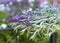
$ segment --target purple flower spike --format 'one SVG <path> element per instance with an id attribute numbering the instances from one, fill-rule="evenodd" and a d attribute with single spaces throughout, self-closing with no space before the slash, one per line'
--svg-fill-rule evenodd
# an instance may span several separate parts
<path id="1" fill-rule="evenodd" d="M 19 14 L 13 17 L 13 18 L 17 20 L 18 23 L 20 21 L 25 18 L 21 15 Z"/>
<path id="2" fill-rule="evenodd" d="M 8 23 L 17 22 L 19 23 L 22 19 L 25 19 L 25 17 L 22 17 L 24 16 L 19 14 L 15 16 L 14 17 L 9 19 L 8 22 Z"/>
<path id="3" fill-rule="evenodd" d="M 14 22 L 15 20 L 13 18 L 9 18 L 7 22 L 10 23 Z"/>
<path id="4" fill-rule="evenodd" d="M 25 25 L 28 27 L 29 27 L 29 21 L 25 21 L 24 24 Z"/>

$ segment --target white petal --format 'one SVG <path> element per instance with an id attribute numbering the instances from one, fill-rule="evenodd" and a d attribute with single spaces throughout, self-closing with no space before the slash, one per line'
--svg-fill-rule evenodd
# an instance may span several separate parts
<path id="1" fill-rule="evenodd" d="M 2 29 L 3 28 L 6 28 L 8 26 L 5 24 L 1 24 Z"/>

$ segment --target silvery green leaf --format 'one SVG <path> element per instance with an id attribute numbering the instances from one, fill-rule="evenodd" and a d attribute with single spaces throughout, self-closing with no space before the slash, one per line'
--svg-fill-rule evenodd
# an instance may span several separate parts
<path id="1" fill-rule="evenodd" d="M 25 29 L 24 29 L 20 31 L 22 33 L 19 35 L 23 35 L 27 29 L 26 27 Z"/>

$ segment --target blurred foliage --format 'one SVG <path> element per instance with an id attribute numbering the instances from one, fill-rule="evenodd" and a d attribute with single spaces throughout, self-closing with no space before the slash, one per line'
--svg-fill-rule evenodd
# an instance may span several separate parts
<path id="1" fill-rule="evenodd" d="M 0 31 L 0 43 L 15 43 L 14 32 L 12 31 Z"/>
<path id="2" fill-rule="evenodd" d="M 19 35 L 18 42 L 19 43 L 33 43 L 31 42 L 38 43 L 49 43 L 49 33 L 56 29 L 56 30 L 60 28 L 60 15 L 59 11 L 60 13 L 60 8 L 53 8 L 49 7 L 45 9 L 40 9 L 40 11 L 35 12 L 32 17 L 32 19 L 37 20 L 35 21 L 31 21 L 30 24 L 31 22 L 30 27 L 26 27 L 25 25 L 20 25 L 20 24 L 15 22 L 13 23 L 7 24 L 11 27 L 15 29 L 14 30 L 19 30 L 17 31 L 18 33 L 18 37 Z M 14 32 L 12 31 L 13 32 L 5 31 L 4 32 L 0 32 L 0 43 L 15 43 L 14 34 Z M 7 19 L 9 18 L 9 12 L 5 11 L 0 11 L 0 24 L 5 23 L 7 23 Z M 58 40 L 60 40 L 59 36 L 60 36 L 59 30 L 58 32 L 58 36 L 57 43 L 59 43 L 60 41 Z M 15 12 L 17 14 L 18 11 L 22 11 L 20 10 L 19 10 Z M 29 12 L 31 11 L 27 12 L 27 15 Z M 35 11 L 34 9 L 32 12 Z M 4 19 L 5 19 L 5 20 L 4 21 Z M 48 35 L 45 35 L 46 34 Z"/>
<path id="3" fill-rule="evenodd" d="M 57 43 L 60 43 L 60 30 L 55 31 L 57 32 Z"/>
<path id="4" fill-rule="evenodd" d="M 6 22 L 8 17 L 9 17 L 9 12 L 7 11 L 0 11 L 0 25 L 4 23 L 8 23 Z"/>

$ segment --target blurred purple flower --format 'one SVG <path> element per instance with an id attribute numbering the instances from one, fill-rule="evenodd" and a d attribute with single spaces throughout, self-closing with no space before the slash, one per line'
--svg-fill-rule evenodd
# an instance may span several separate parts
<path id="1" fill-rule="evenodd" d="M 54 7 L 60 7 L 60 3 L 56 3 L 58 4 L 53 4 Z"/>
<path id="2" fill-rule="evenodd" d="M 48 0 L 36 0 L 39 2 L 43 2 Z"/>
<path id="3" fill-rule="evenodd" d="M 1 2 L 17 2 L 17 0 L 4 0 Z"/>
<path id="4" fill-rule="evenodd" d="M 32 18 L 33 12 L 29 12 L 27 15 L 27 19 L 30 21 Z"/>
<path id="5" fill-rule="evenodd" d="M 7 22 L 10 23 L 16 22 L 15 21 L 15 19 L 11 18 L 9 18 Z"/>
<path id="6" fill-rule="evenodd" d="M 22 5 L 23 9 L 26 4 L 27 6 L 26 2 L 27 4 L 28 0 L 22 0 L 21 3 L 21 7 Z M 29 6 L 30 6 L 30 5 L 29 4 Z"/>
<path id="7" fill-rule="evenodd" d="M 28 0 L 29 3 L 36 1 L 34 0 Z"/>
<path id="8" fill-rule="evenodd" d="M 34 13 L 40 13 L 40 9 L 36 8 L 34 11 Z"/>
<path id="9" fill-rule="evenodd" d="M 22 19 L 26 18 L 22 15 L 19 14 L 14 17 L 12 18 L 14 18 L 18 21 L 16 22 L 20 22 Z"/>
<path id="10" fill-rule="evenodd" d="M 10 8 L 10 12 L 11 14 L 9 15 L 14 16 L 15 15 L 15 11 L 18 9 L 14 7 L 12 8 Z"/>
<path id="11" fill-rule="evenodd" d="M 28 7 L 31 7 L 30 3 L 28 3 Z"/>
<path id="12" fill-rule="evenodd" d="M 29 27 L 29 21 L 27 19 L 24 23 L 25 26 Z"/>
<path id="13" fill-rule="evenodd" d="M 19 14 L 15 16 L 9 19 L 8 18 L 8 23 L 16 22 L 20 22 L 21 20 L 25 18 L 24 16 L 23 18 L 23 16 Z"/>
<path id="14" fill-rule="evenodd" d="M 26 2 L 28 0 L 22 0 L 22 2 Z"/>

